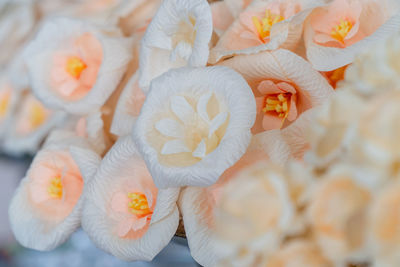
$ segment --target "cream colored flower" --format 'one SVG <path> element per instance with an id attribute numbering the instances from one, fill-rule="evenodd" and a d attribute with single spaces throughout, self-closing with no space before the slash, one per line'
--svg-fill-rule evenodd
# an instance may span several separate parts
<path id="1" fill-rule="evenodd" d="M 398 33 L 389 38 L 381 41 L 369 49 L 358 55 L 353 64 L 350 65 L 346 70 L 344 87 L 359 93 L 365 97 L 371 97 L 383 93 L 383 91 L 394 89 L 399 89 L 398 85 L 399 83 L 400 66 L 397 59 L 400 58 L 400 51 L 399 47 L 400 43 L 400 37 Z"/>
<path id="2" fill-rule="evenodd" d="M 151 80 L 171 69 L 185 66 L 200 67 L 205 66 L 207 62 L 209 53 L 209 44 L 212 34 L 212 19 L 210 7 L 206 0 L 194 0 L 190 1 L 180 0 L 165 0 L 162 4 L 148 27 L 145 35 L 142 40 L 140 54 L 140 67 L 139 86 L 147 93 Z"/>
<path id="3" fill-rule="evenodd" d="M 209 67 L 207 68 L 182 68 L 168 72 L 153 81 L 150 90 L 134 128 L 134 138 L 148 166 L 157 187 L 162 188 L 188 185 L 195 186 L 205 186 L 213 184 L 225 170 L 234 164 L 245 152 L 250 142 L 251 136 L 250 129 L 254 122 L 255 116 L 255 101 L 250 89 L 242 77 L 231 69 L 224 67 Z"/>
<path id="4" fill-rule="evenodd" d="M 371 211 L 369 217 L 369 229 L 370 244 L 373 250 L 373 260 L 374 266 L 384 266 L 382 267 L 397 266 L 400 264 L 400 258 L 398 253 L 399 249 L 400 233 L 400 211 L 400 185 L 398 181 L 387 183 L 372 203 Z"/>
<path id="5" fill-rule="evenodd" d="M 70 150 L 74 147 L 79 147 L 84 153 L 100 160 L 97 155 L 90 148 L 84 140 L 68 132 L 54 132 L 48 139 L 44 147 L 36 156 L 26 176 L 22 181 L 15 194 L 11 202 L 9 210 L 9 216 L 12 229 L 16 238 L 23 246 L 34 249 L 45 251 L 53 249 L 66 241 L 69 237 L 80 225 L 82 205 L 83 201 L 82 194 L 83 188 L 88 181 L 81 173 L 80 162 L 72 155 Z"/>
<path id="6" fill-rule="evenodd" d="M 224 261 L 231 263 L 240 262 L 246 262 L 250 267 L 257 263 L 257 256 L 272 253 L 278 248 L 292 226 L 295 215 L 295 208 L 291 200 L 290 194 L 284 172 L 280 168 L 266 162 L 258 162 L 245 169 L 241 172 L 223 188 L 215 213 L 216 218 L 215 222 L 218 244 L 216 251 Z"/>
<path id="7" fill-rule="evenodd" d="M 309 124 L 307 139 L 312 149 L 306 155 L 308 161 L 317 166 L 325 166 L 334 161 L 340 159 L 344 159 L 346 153 L 349 149 L 350 144 L 354 141 L 356 134 L 356 130 L 360 116 L 364 109 L 365 105 L 364 101 L 359 97 L 348 91 L 337 91 L 326 104 L 318 108 L 314 113 L 312 121 Z"/>
<path id="8" fill-rule="evenodd" d="M 330 267 L 334 266 L 331 262 L 326 259 L 320 250 L 317 244 L 312 241 L 304 239 L 297 239 L 299 240 L 290 241 L 281 248 L 274 253 L 271 257 L 267 258 L 266 263 L 266 267 L 282 267 L 286 266 L 295 267 Z"/>
<path id="9" fill-rule="evenodd" d="M 52 108 L 61 109 L 74 114 L 86 114 L 101 107 L 116 88 L 122 77 L 131 58 L 131 42 L 127 39 L 115 28 L 103 28 L 78 20 L 63 18 L 55 18 L 45 23 L 35 38 L 29 45 L 24 54 L 34 93 L 45 105 Z"/>
<path id="10" fill-rule="evenodd" d="M 176 203 L 179 193 L 179 188 L 157 189 L 147 168 L 145 163 L 141 158 L 131 138 L 127 136 L 120 139 L 107 154 L 99 166 L 92 164 L 90 173 L 94 175 L 93 181 L 84 192 L 86 199 L 83 210 L 82 227 L 97 246 L 111 254 L 121 259 L 130 261 L 135 260 L 143 260 L 150 261 L 168 244 L 175 233 L 179 222 L 179 213 Z"/>
<path id="11" fill-rule="evenodd" d="M 311 202 L 308 208 L 309 216 L 309 221 L 318 244 L 327 258 L 339 266 L 349 262 L 364 262 L 369 259 L 366 251 L 367 209 L 372 197 L 372 189 L 375 185 L 363 177 L 358 175 L 354 168 L 343 166 L 337 166 L 327 174 L 316 184 L 311 197 Z"/>
<path id="12" fill-rule="evenodd" d="M 62 111 L 49 110 L 29 92 L 26 92 L 25 95 L 20 98 L 20 104 L 11 123 L 8 128 L 6 137 L 2 148 L 8 153 L 12 155 L 35 154 L 40 147 L 43 141 L 53 128 L 64 126 L 68 119 L 68 117 L 66 113 Z"/>

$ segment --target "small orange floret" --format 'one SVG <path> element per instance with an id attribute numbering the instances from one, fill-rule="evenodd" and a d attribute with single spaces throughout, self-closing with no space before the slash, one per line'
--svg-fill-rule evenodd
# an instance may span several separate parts
<path id="1" fill-rule="evenodd" d="M 81 74 L 83 70 L 87 68 L 87 66 L 79 57 L 73 56 L 68 58 L 65 69 L 70 75 L 76 79 L 79 79 Z"/>

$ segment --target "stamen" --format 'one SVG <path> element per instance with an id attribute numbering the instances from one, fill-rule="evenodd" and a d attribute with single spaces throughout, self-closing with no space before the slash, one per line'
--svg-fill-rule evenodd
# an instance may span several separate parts
<path id="1" fill-rule="evenodd" d="M 282 16 L 278 14 L 271 13 L 271 9 L 267 9 L 265 15 L 265 17 L 261 18 L 261 20 L 257 17 L 256 16 L 252 17 L 252 20 L 261 41 L 265 42 L 265 38 L 269 37 L 270 36 L 270 32 L 273 25 L 286 19 Z"/>
<path id="2" fill-rule="evenodd" d="M 149 207 L 147 199 L 145 195 L 141 193 L 128 193 L 128 197 L 130 200 L 128 205 L 129 207 L 130 212 L 136 215 L 142 216 L 146 216 L 147 215 L 152 214 L 152 212 Z"/>
<path id="3" fill-rule="evenodd" d="M 339 24 L 333 28 L 332 33 L 331 31 L 331 36 L 335 39 L 342 43 L 344 43 L 344 39 L 346 38 L 348 34 L 351 30 L 353 26 L 353 23 L 348 20 L 341 20 Z"/>
<path id="4" fill-rule="evenodd" d="M 73 56 L 68 58 L 65 69 L 66 69 L 67 73 L 69 73 L 73 78 L 78 79 L 79 79 L 81 74 L 83 70 L 87 68 L 87 65 L 78 57 Z"/>
<path id="5" fill-rule="evenodd" d="M 263 110 L 264 113 L 271 112 L 275 112 L 281 118 L 286 118 L 289 112 L 290 107 L 289 106 L 288 102 L 290 101 L 291 94 L 289 93 L 280 93 L 282 94 L 269 95 L 265 98 L 265 102 Z"/>
<path id="6" fill-rule="evenodd" d="M 57 176 L 52 179 L 50 184 L 47 189 L 48 194 L 52 197 L 54 198 L 61 199 L 63 195 L 63 186 L 61 182 L 61 176 Z"/>
<path id="7" fill-rule="evenodd" d="M 43 106 L 39 103 L 33 103 L 30 109 L 30 122 L 33 128 L 37 128 L 37 127 L 41 126 L 46 119 L 46 112 Z"/>

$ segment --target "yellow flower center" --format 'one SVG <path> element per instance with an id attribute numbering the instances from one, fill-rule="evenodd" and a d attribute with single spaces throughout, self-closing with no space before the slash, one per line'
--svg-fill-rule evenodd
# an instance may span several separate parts
<path id="1" fill-rule="evenodd" d="M 51 180 L 50 184 L 47 189 L 48 194 L 52 197 L 54 198 L 61 199 L 63 195 L 63 186 L 61 180 L 61 176 L 56 176 Z"/>
<path id="2" fill-rule="evenodd" d="M 9 103 L 10 94 L 8 93 L 3 94 L 5 95 L 0 96 L 0 117 L 4 117 L 6 114 L 8 109 Z"/>
<path id="3" fill-rule="evenodd" d="M 79 57 L 71 56 L 73 57 L 69 57 L 66 64 L 65 69 L 70 75 L 76 79 L 80 79 L 79 78 L 83 70 L 87 68 L 87 66 Z"/>
<path id="4" fill-rule="evenodd" d="M 46 120 L 47 116 L 46 110 L 44 108 L 40 103 L 33 103 L 30 109 L 30 122 L 33 128 L 36 128 L 42 125 L 45 120 Z"/>
<path id="5" fill-rule="evenodd" d="M 331 33 L 331 36 L 342 43 L 344 42 L 344 40 L 353 27 L 353 23 L 348 20 L 341 20 L 339 24 L 334 27 Z"/>
<path id="6" fill-rule="evenodd" d="M 128 204 L 130 212 L 136 215 L 145 216 L 151 214 L 152 212 L 149 207 L 147 199 L 145 195 L 141 193 L 128 193 L 128 197 L 130 200 Z"/>
<path id="7" fill-rule="evenodd" d="M 270 36 L 270 32 L 273 25 L 286 19 L 282 16 L 278 14 L 271 13 L 271 9 L 267 9 L 264 17 L 260 20 L 258 17 L 254 16 L 252 17 L 253 23 L 258 33 L 259 37 L 264 43 L 265 41 L 264 39 Z"/>
<path id="8" fill-rule="evenodd" d="M 274 95 L 269 95 L 265 98 L 265 102 L 263 110 L 264 113 L 270 112 L 274 112 L 277 113 L 280 118 L 286 118 L 288 114 L 290 107 L 288 102 L 290 101 L 291 94 L 289 93 L 283 94 L 285 93 L 283 93 Z"/>

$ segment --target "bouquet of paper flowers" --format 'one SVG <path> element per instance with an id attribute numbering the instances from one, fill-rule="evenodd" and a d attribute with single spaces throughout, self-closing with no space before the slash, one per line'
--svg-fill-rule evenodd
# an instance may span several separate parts
<path id="1" fill-rule="evenodd" d="M 36 154 L 11 203 L 9 215 L 14 235 L 23 246 L 44 251 L 51 250 L 65 242 L 80 225 L 97 247 L 123 260 L 151 260 L 178 234 L 186 236 L 193 259 L 203 266 L 317 266 L 400 266 L 400 0 L 227 0 L 210 3 L 205 0 L 73 0 L 19 0 L 2 4 L 0 14 L 0 64 L 2 71 L 0 90 L 0 130 L 2 151 L 11 155 Z"/>

